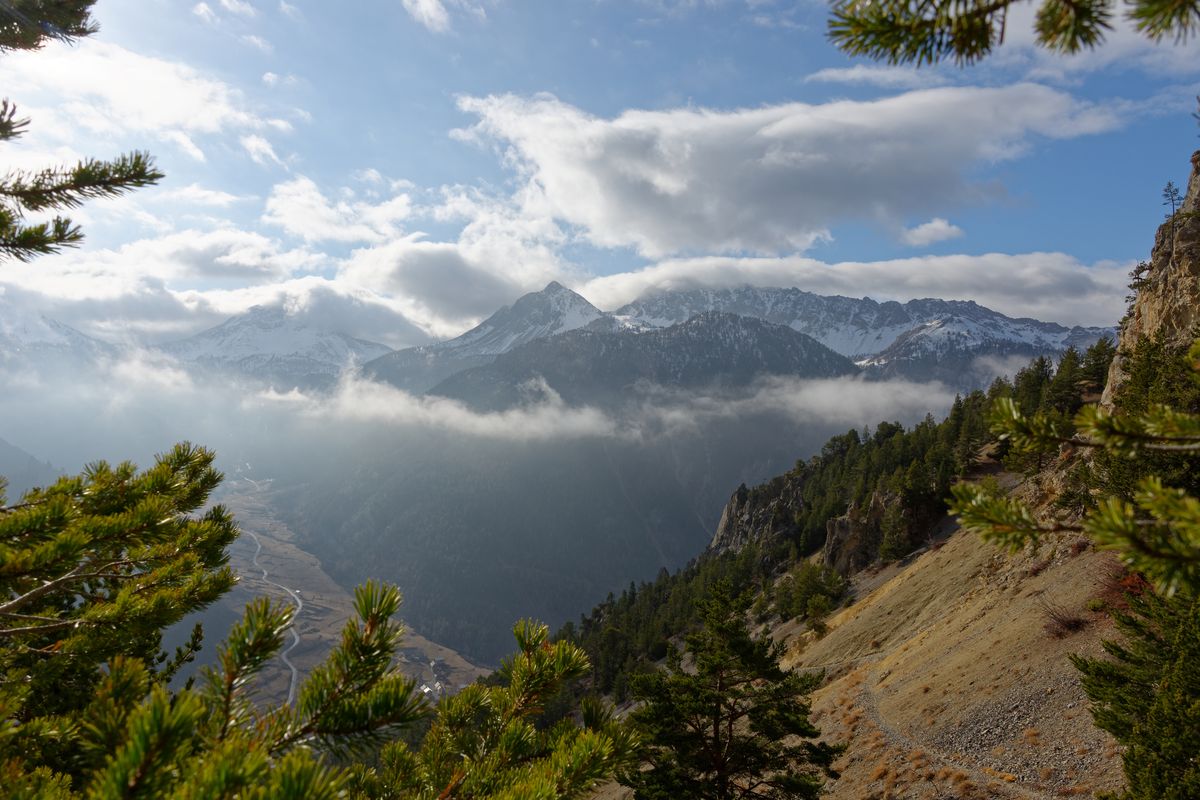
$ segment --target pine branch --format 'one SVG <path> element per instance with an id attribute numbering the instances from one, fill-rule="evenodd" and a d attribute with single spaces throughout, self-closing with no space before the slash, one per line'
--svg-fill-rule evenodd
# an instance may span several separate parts
<path id="1" fill-rule="evenodd" d="M 153 158 L 146 153 L 137 151 L 110 161 L 91 159 L 82 161 L 73 168 L 53 168 L 34 173 L 10 173 L 0 184 L 0 196 L 9 197 L 19 206 L 29 211 L 39 211 L 52 208 L 75 208 L 81 206 L 85 200 L 116 196 L 135 189 L 155 184 L 165 176 L 155 168 Z"/>
<path id="2" fill-rule="evenodd" d="M 1179 44 L 1185 43 L 1189 37 L 1200 31 L 1200 3 L 1195 0 L 1142 0 L 1131 5 L 1127 16 L 1135 23 L 1137 30 L 1157 42 L 1169 37 Z"/>
<path id="3" fill-rule="evenodd" d="M 27 263 L 37 256 L 59 253 L 66 248 L 79 246 L 83 240 L 82 230 L 67 218 L 57 217 L 49 222 L 26 226 L 7 221 L 5 212 L 0 208 L 0 262 L 7 258 Z"/>
<path id="4" fill-rule="evenodd" d="M 1112 12 L 1109 4 L 1090 0 L 1045 0 L 1037 14 L 1035 26 L 1041 44 L 1052 50 L 1068 54 L 1095 47 L 1104 41 L 1106 31 L 1112 30 Z"/>
<path id="5" fill-rule="evenodd" d="M 98 26 L 90 15 L 90 9 L 95 0 L 6 0 L 0 0 L 0 52 L 7 50 L 30 50 L 39 48 L 48 40 L 70 42 L 93 35 L 98 31 Z"/>
<path id="6" fill-rule="evenodd" d="M 7 98 L 0 100 L 0 141 L 13 139 L 25 133 L 30 122 L 29 118 L 16 119 L 17 108 Z"/>
<path id="7" fill-rule="evenodd" d="M 129 577 L 105 571 L 123 566 L 132 566 L 135 562 L 128 560 L 119 560 L 111 562 L 100 567 L 94 572 L 84 571 L 90 568 L 94 569 L 94 565 L 87 563 L 81 564 L 67 573 L 32 589 L 27 592 L 0 605 L 0 614 L 13 611 L 47 594 L 70 584 L 91 579 Z M 0 631 L 1 636 L 5 631 Z"/>
<path id="8" fill-rule="evenodd" d="M 970 64 L 981 59 L 1003 38 L 1006 10 L 1014 0 L 958 2 L 954 0 L 837 0 L 832 6 L 827 35 L 837 47 L 852 55 L 863 55 L 893 64 L 913 63 L 917 66 L 936 63 L 950 56 L 959 64 Z"/>

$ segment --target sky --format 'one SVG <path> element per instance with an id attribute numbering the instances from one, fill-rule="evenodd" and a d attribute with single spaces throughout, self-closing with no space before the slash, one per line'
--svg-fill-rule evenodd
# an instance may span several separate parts
<path id="1" fill-rule="evenodd" d="M 295 0 L 100 0 L 94 10 L 102 30 L 89 41 L 0 56 L 0 87 L 32 121 L 29 134 L 4 146 L 7 169 L 34 168 L 139 149 L 151 152 L 166 175 L 160 185 L 72 212 L 89 238 L 80 249 L 27 264 L 0 264 L 0 304 L 41 312 L 104 339 L 153 343 L 185 336 L 260 304 L 283 306 L 334 329 L 401 348 L 457 335 L 514 298 L 558 279 L 607 311 L 650 291 L 694 286 L 795 286 L 820 293 L 904 300 L 917 297 L 972 299 L 1005 313 L 1072 324 L 1111 325 L 1121 316 L 1127 270 L 1150 252 L 1165 182 L 1185 183 L 1199 130 L 1192 116 L 1200 89 L 1200 45 L 1152 45 L 1123 25 L 1097 50 L 1070 59 L 1046 53 L 1032 44 L 1032 5 L 1014 9 L 1001 51 L 978 67 L 898 68 L 846 57 L 825 40 L 826 4 L 801 0 L 366 0 L 354 4 Z"/>

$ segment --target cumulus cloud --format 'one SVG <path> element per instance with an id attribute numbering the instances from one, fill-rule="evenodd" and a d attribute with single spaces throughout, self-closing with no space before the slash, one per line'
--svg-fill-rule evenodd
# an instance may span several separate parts
<path id="1" fill-rule="evenodd" d="M 152 136 L 175 144 L 192 157 L 203 160 L 205 154 L 195 138 L 202 135 L 220 135 L 235 131 L 257 131 L 288 128 L 287 123 L 265 117 L 249 108 L 238 90 L 179 62 L 141 55 L 113 43 L 86 39 L 72 45 L 52 44 L 36 52 L 9 53 L 0 63 L 0 82 L 10 91 L 24 96 L 39 124 L 31 136 L 66 142 L 94 140 L 97 136 L 122 141 L 129 135 Z"/>
<path id="2" fill-rule="evenodd" d="M 901 240 L 904 244 L 915 247 L 921 247 L 950 239 L 962 237 L 965 233 L 962 229 L 943 218 L 936 217 L 927 222 L 905 230 L 901 232 Z"/>
<path id="3" fill-rule="evenodd" d="M 290 234 L 308 241 L 377 242 L 401 234 L 399 223 L 409 217 L 413 211 L 411 197 L 405 193 L 400 193 L 380 203 L 371 203 L 352 199 L 332 200 L 325 196 L 315 182 L 303 175 L 292 180 L 278 184 L 273 189 L 267 201 L 263 221 L 281 228 Z"/>
<path id="4" fill-rule="evenodd" d="M 838 101 L 817 105 L 795 103 L 730 111 L 689 108 L 666 111 L 627 111 L 612 119 L 599 118 L 546 94 L 530 98 L 508 95 L 460 98 L 460 109 L 479 118 L 473 126 L 455 133 L 461 139 L 496 143 L 526 185 L 522 199 L 527 208 L 579 227 L 593 244 L 604 247 L 632 246 L 648 257 L 690 252 L 769 253 L 802 251 L 824 237 L 833 223 L 863 218 L 888 222 L 986 196 L 986 190 L 972 183 L 967 173 L 976 163 L 1016 158 L 1038 138 L 1068 138 L 1109 131 L 1122 123 L 1116 109 L 1077 100 L 1064 92 L 1031 83 L 998 88 L 950 87 L 921 90 L 867 102 Z"/>
<path id="5" fill-rule="evenodd" d="M 204 285 L 207 292 L 228 284 L 244 287 L 275 283 L 290 276 L 319 268 L 326 257 L 303 248 L 286 248 L 280 243 L 258 233 L 229 229 L 209 231 L 186 230 L 155 238 L 138 240 L 114 249 L 84 250 L 42 258 L 36 268 L 0 271 L 0 283 L 9 293 L 24 292 L 22 303 L 102 338 L 126 340 L 188 330 L 198 324 L 218 322 L 203 302 L 186 298 L 186 292 L 174 287 Z"/>
<path id="6" fill-rule="evenodd" d="M 1066 324 L 1113 326 L 1123 313 L 1124 288 L 1130 264 L 1105 261 L 1089 265 L 1063 253 L 996 254 L 928 256 L 870 262 L 828 263 L 798 256 L 778 258 L 707 257 L 664 261 L 641 270 L 595 278 L 579 284 L 577 289 L 598 307 L 612 310 L 645 294 L 661 290 L 743 286 L 793 286 L 820 294 L 835 294 L 901 300 L 928 297 L 974 301 L 1012 317 L 1029 317 Z"/>
<path id="7" fill-rule="evenodd" d="M 414 317 L 427 321 L 432 329 L 444 335 L 456 335 L 528 289 L 507 279 L 502 271 L 470 260 L 457 243 L 424 241 L 417 234 L 374 247 L 355 250 L 339 269 L 339 277 L 353 284 L 365 286 L 393 297 L 408 308 Z"/>

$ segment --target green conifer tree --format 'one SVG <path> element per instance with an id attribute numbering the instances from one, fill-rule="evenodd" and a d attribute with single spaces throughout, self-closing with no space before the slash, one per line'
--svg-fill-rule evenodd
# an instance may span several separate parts
<path id="1" fill-rule="evenodd" d="M 681 652 L 671 649 L 667 669 L 634 678 L 634 696 L 643 704 L 632 716 L 646 742 L 643 754 L 647 767 L 625 772 L 620 781 L 634 789 L 639 800 L 693 799 L 707 800 L 816 798 L 822 789 L 822 774 L 830 775 L 837 748 L 813 740 L 820 733 L 809 719 L 808 695 L 820 684 L 821 675 L 786 672 L 779 665 L 780 648 L 765 637 L 752 636 L 745 618 L 746 601 L 733 599 L 724 581 L 711 589 L 701 605 L 703 627 L 685 638 L 695 669 L 684 669 Z"/>
<path id="2" fill-rule="evenodd" d="M 1200 711 L 1200 602 L 1184 593 L 1167 598 L 1148 592 L 1129 597 L 1130 610 L 1113 614 L 1124 641 L 1104 643 L 1110 659 L 1097 659 L 1073 656 L 1072 661 L 1081 672 L 1084 689 L 1093 704 L 1095 723 L 1127 746 L 1122 758 L 1130 786 L 1116 797 L 1120 800 L 1183 800 L 1200 796 Z"/>

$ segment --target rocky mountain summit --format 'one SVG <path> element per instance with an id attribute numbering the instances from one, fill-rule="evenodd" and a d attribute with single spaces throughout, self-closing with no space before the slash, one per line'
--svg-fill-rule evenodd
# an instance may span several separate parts
<path id="1" fill-rule="evenodd" d="M 611 404 L 637 395 L 639 386 L 715 390 L 746 386 L 762 375 L 786 375 L 810 378 L 834 377 L 858 373 L 854 364 L 810 337 L 785 326 L 723 312 L 704 312 L 676 325 L 643 333 L 628 329 L 604 331 L 582 329 L 554 337 L 541 338 L 499 356 L 492 364 L 458 373 L 432 389 L 430 393 L 460 399 L 477 408 L 498 409 L 520 403 L 532 384 L 540 384 L 570 404 Z"/>
<path id="2" fill-rule="evenodd" d="M 510 306 L 505 306 L 477 326 L 455 338 L 432 345 L 409 348 L 389 353 L 364 365 L 363 372 L 367 377 L 389 383 L 410 392 L 424 392 L 455 373 L 491 363 L 496 357 L 529 342 L 572 331 L 604 318 L 604 314 L 581 296 L 556 282 L 551 282 L 541 291 L 524 295 Z"/>
<path id="3" fill-rule="evenodd" d="M 768 288 L 744 286 L 739 288 L 682 290 L 655 294 L 618 308 L 614 316 L 635 326 L 651 328 L 674 324 L 702 311 L 717 310 L 767 320 L 802 332 L 880 376 L 943 381 L 964 389 L 987 383 L 995 373 L 996 359 L 1055 355 L 1072 346 L 1082 350 L 1103 336 L 1115 336 L 1115 328 L 1068 326 L 1026 318 L 1012 318 L 970 301 L 919 299 L 904 303 L 813 294 L 796 288 Z"/>
<path id="4" fill-rule="evenodd" d="M 729 289 L 680 290 L 656 293 L 607 313 L 557 282 L 540 291 L 526 295 L 461 336 L 442 343 L 392 352 L 363 366 L 365 376 L 411 391 L 462 396 L 466 383 L 485 381 L 486 372 L 452 381 L 455 375 L 493 364 L 502 355 L 524 350 L 506 369 L 521 361 L 526 377 L 558 369 L 553 362 L 580 348 L 583 334 L 559 341 L 566 333 L 625 336 L 626 348 L 634 348 L 632 335 L 650 336 L 638 346 L 678 346 L 678 333 L 664 337 L 651 335 L 711 313 L 760 321 L 769 325 L 740 325 L 737 337 L 760 335 L 778 338 L 778 326 L 806 336 L 837 354 L 858 363 L 870 376 L 916 380 L 940 380 L 961 390 L 984 386 L 1012 361 L 1059 354 L 1069 347 L 1085 348 L 1103 336 L 1115 335 L 1115 328 L 1071 327 L 1030 319 L 1013 319 L 972 302 L 925 299 L 903 303 L 818 295 L 795 288 L 744 287 Z M 539 356 L 549 359 L 543 366 L 534 362 Z M 777 346 L 764 340 L 760 349 Z"/>

